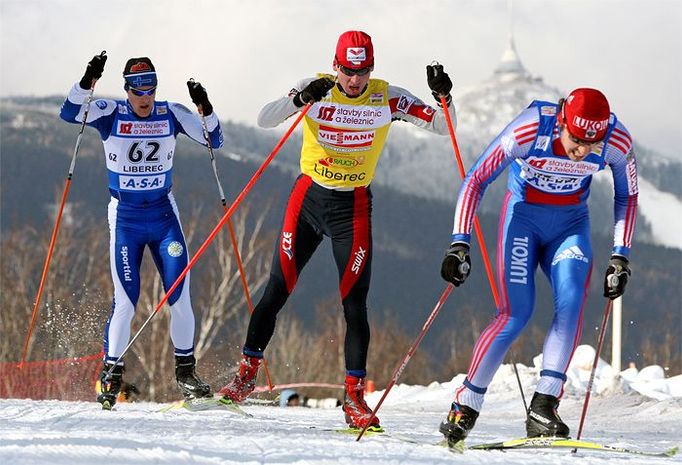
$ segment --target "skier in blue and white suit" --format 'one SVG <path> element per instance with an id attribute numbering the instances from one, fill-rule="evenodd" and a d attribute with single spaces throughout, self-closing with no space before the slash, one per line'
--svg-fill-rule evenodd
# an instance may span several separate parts
<path id="1" fill-rule="evenodd" d="M 469 274 L 469 243 L 474 216 L 486 187 L 509 166 L 508 190 L 500 217 L 497 266 L 500 303 L 494 318 L 477 340 L 466 379 L 458 389 L 447 419 L 441 425 L 440 430 L 452 443 L 464 439 L 473 426 L 481 408 L 486 390 L 509 348 L 528 322 L 534 310 L 536 267 L 540 267 L 549 280 L 553 291 L 554 317 L 543 346 L 543 363 L 539 381 L 528 411 L 526 430 L 528 436 L 569 436 L 569 429 L 557 414 L 569 363 L 581 336 L 583 309 L 591 274 L 593 258 L 587 202 L 592 176 L 608 166 L 612 173 L 614 189 L 614 246 L 604 279 L 604 296 L 613 299 L 623 294 L 630 273 L 628 259 L 636 220 L 638 191 L 636 163 L 630 133 L 611 111 L 606 97 L 596 89 L 581 88 L 575 90 L 558 104 L 535 101 L 515 118 L 487 148 L 469 172 L 461 187 L 455 213 L 452 243 L 443 261 L 441 271 L 443 278 L 456 286 L 461 285 Z"/>
<path id="2" fill-rule="evenodd" d="M 188 254 L 175 200 L 171 191 L 173 166 L 177 136 L 181 133 L 206 146 L 201 119 L 180 103 L 155 100 L 157 77 L 154 66 L 148 57 L 128 59 L 123 74 L 127 100 L 96 99 L 90 105 L 86 124 L 97 129 L 103 141 L 111 198 L 108 209 L 110 232 L 110 259 L 114 290 L 112 312 L 106 324 L 104 339 L 104 360 L 101 392 L 97 399 L 106 409 L 114 405 L 121 383 L 124 364 L 115 367 L 111 377 L 103 378 L 122 353 L 130 338 L 130 327 L 140 292 L 140 267 L 145 246 L 149 247 L 166 289 L 170 288 L 188 263 Z M 188 274 L 168 299 L 171 310 L 170 335 L 175 348 L 177 383 L 185 397 L 203 397 L 210 394 L 210 387 L 196 376 L 194 352 L 195 321 L 190 298 L 190 275 Z M 103 72 L 106 55 L 101 54 L 91 60 L 81 81 L 73 86 L 61 109 L 61 118 L 70 123 L 82 123 L 90 90 Z M 214 112 L 204 89 L 198 82 L 188 81 L 191 98 L 205 118 L 211 144 L 215 148 L 222 146 L 223 138 L 218 118 Z"/>

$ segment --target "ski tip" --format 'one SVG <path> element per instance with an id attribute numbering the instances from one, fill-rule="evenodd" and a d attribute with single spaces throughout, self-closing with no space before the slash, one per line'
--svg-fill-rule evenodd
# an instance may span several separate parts
<path id="1" fill-rule="evenodd" d="M 436 444 L 446 448 L 450 451 L 454 453 L 463 454 L 465 449 L 465 445 L 464 440 L 455 441 L 445 438 Z"/>
<path id="2" fill-rule="evenodd" d="M 345 428 L 340 428 L 335 430 L 337 433 L 355 435 L 359 434 L 363 429 L 355 427 L 349 426 Z M 376 434 L 381 434 L 386 432 L 381 426 L 371 426 L 367 428 L 364 434 L 368 436 Z"/>
<path id="3" fill-rule="evenodd" d="M 183 408 L 190 411 L 196 411 L 209 410 L 213 408 L 217 408 L 221 406 L 219 402 L 211 397 L 212 398 L 187 398 L 182 401 L 181 406 Z"/>
<path id="4" fill-rule="evenodd" d="M 227 396 L 223 396 L 219 398 L 218 398 L 216 402 L 219 404 L 227 406 L 234 405 L 239 405 Z"/>
<path id="5" fill-rule="evenodd" d="M 238 404 L 226 398 L 216 398 L 212 396 L 207 397 L 195 398 L 188 398 L 174 402 L 159 409 L 158 412 L 164 413 L 179 410 L 186 410 L 192 412 L 199 412 L 209 410 L 221 410 L 239 414 L 246 417 L 252 417 L 252 415 L 241 409 Z"/>
<path id="6" fill-rule="evenodd" d="M 102 402 L 102 410 L 111 411 L 113 408 L 113 404 L 111 404 L 111 402 L 107 400 L 106 400 Z"/>
<path id="7" fill-rule="evenodd" d="M 252 418 L 253 415 L 243 410 L 238 403 L 232 400 L 225 396 L 220 397 L 213 401 L 221 408 L 248 418 Z"/>
<path id="8" fill-rule="evenodd" d="M 460 441 L 448 441 L 448 449 L 452 452 L 456 453 L 463 454 L 465 449 L 465 445 L 463 440 L 458 440 Z"/>
<path id="9" fill-rule="evenodd" d="M 159 413 L 164 413 L 169 412 L 172 410 L 180 408 L 177 402 L 175 402 L 168 405 L 166 405 L 158 410 L 156 411 Z"/>
<path id="10" fill-rule="evenodd" d="M 676 447 L 673 447 L 664 452 L 664 455 L 668 457 L 672 457 L 676 455 L 677 454 L 679 450 L 679 446 L 674 446 Z"/>

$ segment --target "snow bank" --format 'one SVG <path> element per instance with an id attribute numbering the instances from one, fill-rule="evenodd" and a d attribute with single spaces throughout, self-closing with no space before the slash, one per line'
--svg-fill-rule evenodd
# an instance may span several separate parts
<path id="1" fill-rule="evenodd" d="M 657 365 L 648 366 L 639 370 L 631 367 L 617 374 L 612 366 L 600 358 L 598 362 L 592 387 L 593 394 L 601 395 L 637 393 L 654 400 L 682 399 L 682 375 L 666 378 L 664 369 Z M 418 403 L 428 403 L 443 397 L 444 393 L 451 396 L 464 379 L 466 374 L 458 374 L 451 380 L 443 383 L 435 382 L 426 387 L 400 384 L 394 387 L 385 401 L 386 405 L 397 405 L 408 400 L 411 404 Z M 564 397 L 583 399 L 588 385 L 596 349 L 588 345 L 581 345 L 576 350 L 567 374 Z M 488 396 L 502 396 L 507 393 L 519 391 L 518 384 L 512 364 L 505 364 L 500 367 L 488 389 Z M 533 359 L 534 366 L 528 367 L 520 363 L 516 365 L 524 392 L 529 399 L 537 383 L 542 364 L 542 353 Z M 384 393 L 383 389 L 368 396 L 370 402 L 377 402 Z"/>
<path id="2" fill-rule="evenodd" d="M 634 391 L 651 398 L 658 400 L 677 398 L 682 398 L 682 375 L 666 378 L 664 369 L 657 365 L 648 366 L 639 371 L 635 368 L 629 368 L 618 373 L 614 370 L 612 366 L 600 358 L 598 362 L 593 385 L 593 392 L 600 394 L 611 391 L 628 393 Z M 567 373 L 568 379 L 566 386 L 567 391 L 583 394 L 586 390 L 595 356 L 595 349 L 588 345 L 582 345 L 577 348 Z M 533 359 L 537 368 L 541 362 L 541 355 Z"/>

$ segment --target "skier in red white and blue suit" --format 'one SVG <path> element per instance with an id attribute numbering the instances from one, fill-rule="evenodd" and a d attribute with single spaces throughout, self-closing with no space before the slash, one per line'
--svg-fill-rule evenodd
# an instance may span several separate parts
<path id="1" fill-rule="evenodd" d="M 508 189 L 501 210 L 498 241 L 497 278 L 500 291 L 500 305 L 493 320 L 476 342 L 467 376 L 456 392 L 456 397 L 446 420 L 441 423 L 440 430 L 451 443 L 463 440 L 471 429 L 482 407 L 486 390 L 509 348 L 528 322 L 534 310 L 536 269 L 539 265 L 552 286 L 555 314 L 544 343 L 542 368 L 539 381 L 528 412 L 526 427 L 528 436 L 568 436 L 570 428 L 558 417 L 557 410 L 570 361 L 581 335 L 584 304 L 590 279 L 593 258 L 587 202 L 592 175 L 610 166 L 614 187 L 614 245 L 604 281 L 604 296 L 613 299 L 622 295 L 629 275 L 628 258 L 635 226 L 638 193 L 636 164 L 630 135 L 625 127 L 610 110 L 606 97 L 598 90 L 580 87 L 556 104 L 536 100 L 509 124 L 486 149 L 466 177 L 460 189 L 455 213 L 452 243 L 442 263 L 441 276 L 456 286 L 463 284 L 470 271 L 469 245 L 472 222 L 485 189 L 509 166 Z"/>
<path id="2" fill-rule="evenodd" d="M 114 364 L 121 355 L 130 338 L 130 327 L 140 292 L 140 268 L 145 247 L 149 247 L 166 289 L 170 288 L 188 263 L 188 253 L 175 199 L 171 191 L 173 166 L 177 136 L 181 133 L 206 146 L 201 119 L 180 103 L 155 100 L 157 75 L 150 58 L 130 58 L 122 71 L 127 100 L 95 99 L 90 106 L 86 124 L 98 130 L 103 142 L 111 199 L 108 209 L 111 272 L 114 285 L 112 312 L 106 324 L 104 338 L 105 355 L 101 379 L 101 391 L 97 399 L 104 408 L 112 408 L 122 383 L 123 363 Z M 175 350 L 177 384 L 187 398 L 210 395 L 210 387 L 196 376 L 194 350 L 195 320 L 190 298 L 190 277 L 189 272 L 168 299 L 171 312 L 170 334 Z M 81 123 L 85 117 L 86 103 L 91 89 L 102 74 L 107 57 L 103 54 L 94 57 L 88 64 L 83 78 L 73 86 L 61 108 L 61 118 L 70 123 Z M 191 79 L 188 83 L 190 96 L 205 118 L 210 141 L 214 148 L 222 147 L 223 137 L 219 122 L 204 88 Z M 105 375 L 113 369 L 110 376 Z"/>

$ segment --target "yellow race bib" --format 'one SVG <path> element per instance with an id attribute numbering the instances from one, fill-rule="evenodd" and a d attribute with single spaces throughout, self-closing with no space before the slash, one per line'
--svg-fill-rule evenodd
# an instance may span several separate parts
<path id="1" fill-rule="evenodd" d="M 388 96 L 388 83 L 378 79 L 370 79 L 366 91 L 357 98 L 348 98 L 335 86 L 327 97 L 313 105 L 305 117 L 301 161 L 301 171 L 320 184 L 332 187 L 356 187 L 369 185 L 374 176 L 376 166 L 384 145 L 391 122 L 391 114 Z M 318 75 L 332 79 L 331 75 Z"/>

